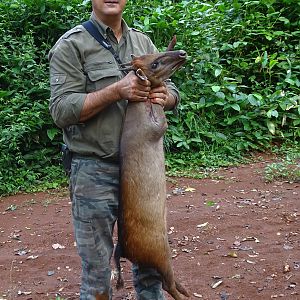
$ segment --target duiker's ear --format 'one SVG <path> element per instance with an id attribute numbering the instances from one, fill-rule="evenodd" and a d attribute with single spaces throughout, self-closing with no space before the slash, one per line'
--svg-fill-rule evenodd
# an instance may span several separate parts
<path id="1" fill-rule="evenodd" d="M 136 74 L 140 79 L 145 81 L 146 80 L 148 79 L 145 73 L 139 68 L 140 69 L 137 69 L 135 73 L 136 73 Z"/>
<path id="2" fill-rule="evenodd" d="M 132 60 L 136 58 L 137 57 L 133 54 L 131 54 L 131 56 Z"/>
<path id="3" fill-rule="evenodd" d="M 174 35 L 167 48 L 167 51 L 172 51 L 174 48 L 177 41 L 176 36 L 177 35 Z"/>

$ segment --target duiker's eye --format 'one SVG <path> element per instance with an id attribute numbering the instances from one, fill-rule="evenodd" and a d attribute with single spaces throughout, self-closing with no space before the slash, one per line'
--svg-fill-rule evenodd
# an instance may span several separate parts
<path id="1" fill-rule="evenodd" d="M 158 66 L 159 65 L 158 62 L 154 62 L 155 63 L 152 63 L 151 67 L 153 68 L 151 69 L 156 69 Z"/>

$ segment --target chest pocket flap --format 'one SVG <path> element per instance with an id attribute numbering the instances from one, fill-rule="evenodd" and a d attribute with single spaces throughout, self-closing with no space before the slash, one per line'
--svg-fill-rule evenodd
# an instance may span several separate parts
<path id="1" fill-rule="evenodd" d="M 117 68 L 113 68 L 109 69 L 105 69 L 91 70 L 87 71 L 87 74 L 90 80 L 94 82 L 95 81 L 97 81 L 107 77 L 118 77 L 122 74 L 121 73 Z"/>
<path id="2" fill-rule="evenodd" d="M 122 73 L 118 70 L 118 66 L 115 62 L 111 61 L 100 61 L 96 62 L 92 61 L 93 62 L 87 62 L 85 66 L 84 67 L 86 73 L 90 81 L 94 82 L 109 77 L 119 77 Z"/>
<path id="3" fill-rule="evenodd" d="M 99 62 L 92 62 L 84 66 L 85 72 L 87 76 L 87 80 L 86 89 L 87 92 L 91 92 L 104 88 L 113 83 L 117 82 L 121 77 L 122 72 L 118 70 L 118 65 L 114 62 L 106 61 L 108 62 L 101 62 L 97 61 Z"/>

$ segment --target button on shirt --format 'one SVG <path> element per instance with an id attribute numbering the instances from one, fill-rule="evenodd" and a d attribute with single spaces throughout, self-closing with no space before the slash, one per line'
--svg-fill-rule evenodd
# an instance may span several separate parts
<path id="1" fill-rule="evenodd" d="M 49 52 L 51 97 L 49 106 L 52 117 L 57 126 L 63 129 L 63 137 L 70 150 L 76 153 L 84 155 L 95 155 L 102 158 L 117 159 L 119 152 L 119 141 L 127 103 L 126 99 L 115 102 L 84 123 L 80 123 L 80 114 L 87 94 L 104 88 L 120 80 L 124 75 L 119 71 L 119 67 L 112 54 L 98 43 L 86 30 L 82 25 L 78 25 L 63 35 Z M 114 49 L 118 54 L 122 62 L 130 62 L 132 53 L 137 56 L 157 52 L 156 48 L 148 36 L 141 32 L 128 27 L 126 23 L 122 21 L 123 34 L 119 44 L 112 30 L 96 18 L 93 12 L 90 19 L 101 33 L 112 45 Z M 176 99 L 179 99 L 178 91 L 172 82 L 168 81 L 167 86 Z"/>

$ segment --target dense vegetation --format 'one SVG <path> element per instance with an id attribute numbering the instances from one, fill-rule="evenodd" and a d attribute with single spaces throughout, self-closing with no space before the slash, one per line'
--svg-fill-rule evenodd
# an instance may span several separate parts
<path id="1" fill-rule="evenodd" d="M 242 1 L 234 0 L 212 1 L 156 0 L 152 1 L 128 0 L 126 11 L 124 16 L 129 24 L 149 34 L 159 49 L 164 49 L 171 37 L 176 33 L 178 41 L 177 48 L 185 49 L 190 57 L 184 69 L 172 77 L 182 92 L 182 102 L 177 115 L 169 114 L 170 126 L 165 141 L 169 165 L 182 164 L 192 158 L 198 165 L 217 166 L 231 162 L 248 151 L 268 149 L 271 145 L 292 144 L 297 147 L 300 134 L 300 43 L 300 2 L 296 0 L 259 0 Z M 60 165 L 60 153 L 61 133 L 54 125 L 48 112 L 49 87 L 47 53 L 62 33 L 88 18 L 91 10 L 90 1 L 76 0 L 2 0 L 0 6 L 0 195 L 34 187 L 56 187 L 65 179 Z"/>

